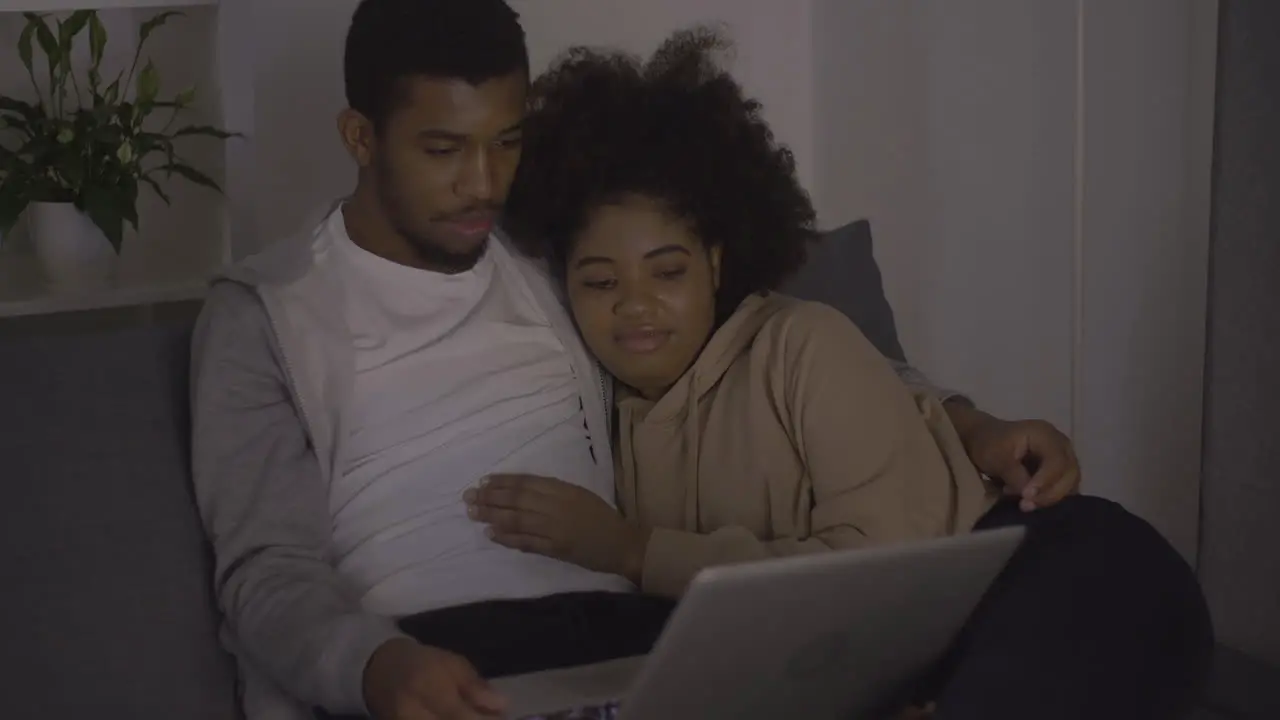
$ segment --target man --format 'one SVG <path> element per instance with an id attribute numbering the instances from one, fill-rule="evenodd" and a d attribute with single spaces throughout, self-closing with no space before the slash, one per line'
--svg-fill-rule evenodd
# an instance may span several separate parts
<path id="1" fill-rule="evenodd" d="M 197 498 L 216 556 L 216 591 L 226 619 L 225 638 L 238 659 L 248 720 L 311 717 L 312 708 L 386 718 L 470 718 L 501 709 L 467 658 L 414 641 L 394 619 L 492 601 L 565 595 L 633 597 L 626 582 L 551 559 L 500 548 L 466 517 L 462 493 L 480 477 L 503 472 L 556 476 L 612 500 L 606 381 L 585 351 L 541 268 L 511 250 L 494 229 L 518 160 L 530 67 L 518 16 L 501 0 L 364 0 L 355 12 L 346 43 L 345 74 L 348 103 L 338 122 L 341 139 L 360 169 L 353 196 L 317 227 L 235 267 L 213 287 L 196 331 L 193 354 L 194 478 Z M 1068 439 L 1045 422 L 1003 422 L 958 401 L 946 405 L 977 467 L 1004 480 L 1028 510 L 1074 491 L 1079 473 Z M 901 366 L 903 379 L 918 386 L 928 382 L 916 371 Z"/>

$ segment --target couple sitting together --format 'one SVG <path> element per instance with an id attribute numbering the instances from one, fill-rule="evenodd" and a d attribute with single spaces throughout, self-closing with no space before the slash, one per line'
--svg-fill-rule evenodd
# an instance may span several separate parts
<path id="1" fill-rule="evenodd" d="M 1075 494 L 1079 476 L 1069 441 L 1045 422 L 1003 422 L 929 386 L 912 368 L 892 366 L 838 310 L 776 293 L 817 239 L 814 211 L 787 151 L 776 144 L 756 104 L 715 61 L 723 43 L 709 31 L 678 32 L 646 63 L 618 53 L 575 49 L 533 84 L 519 17 L 501 0 L 364 0 L 355 11 L 344 52 L 348 108 L 339 115 L 340 137 L 359 168 L 355 192 L 315 227 L 229 270 L 211 291 L 193 347 L 194 482 L 216 558 L 216 589 L 248 719 L 370 716 L 383 720 L 501 717 L 504 701 L 481 679 L 645 653 L 693 575 L 714 565 L 925 539 L 1024 524 L 1027 538 L 917 697 L 939 719 L 1172 718 L 1186 707 L 1202 677 L 1213 634 L 1191 569 L 1151 527 L 1112 503 Z"/>

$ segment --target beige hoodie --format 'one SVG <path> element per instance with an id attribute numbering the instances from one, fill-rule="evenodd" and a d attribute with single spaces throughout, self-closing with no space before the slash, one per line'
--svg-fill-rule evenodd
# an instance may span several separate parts
<path id="1" fill-rule="evenodd" d="M 972 466 L 941 405 L 933 397 L 913 397 L 888 364 L 846 316 L 827 306 L 775 294 L 749 297 L 710 340 L 694 364 L 660 400 L 653 402 L 624 391 L 619 395 L 619 441 L 616 446 L 618 501 L 626 516 L 654 529 L 645 558 L 642 590 L 677 597 L 699 570 L 713 565 L 943 536 L 969 531 L 1000 495 Z"/>

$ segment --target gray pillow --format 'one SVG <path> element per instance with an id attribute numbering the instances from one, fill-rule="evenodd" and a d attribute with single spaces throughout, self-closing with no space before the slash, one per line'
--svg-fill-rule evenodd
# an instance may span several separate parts
<path id="1" fill-rule="evenodd" d="M 804 299 L 825 303 L 843 312 L 858 326 L 866 337 L 889 359 L 907 362 L 899 340 L 892 310 L 885 296 L 880 272 L 873 254 L 871 230 L 868 220 L 859 220 L 824 234 L 819 243 L 810 249 L 809 258 L 805 266 L 783 286 L 782 292 Z"/>

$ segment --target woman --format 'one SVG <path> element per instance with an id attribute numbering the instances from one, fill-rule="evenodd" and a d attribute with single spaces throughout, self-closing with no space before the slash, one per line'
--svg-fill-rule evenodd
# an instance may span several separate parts
<path id="1" fill-rule="evenodd" d="M 775 145 L 757 107 L 712 61 L 715 35 L 687 33 L 667 44 L 646 68 L 618 56 L 576 53 L 539 82 L 540 109 L 529 119 L 521 174 L 508 206 L 516 236 L 547 238 L 551 267 L 562 274 L 574 317 L 588 347 L 617 380 L 617 494 L 623 514 L 643 530 L 619 547 L 626 565 L 603 568 L 628 575 L 646 593 L 677 597 L 699 569 L 727 562 L 921 539 L 968 531 L 999 496 L 970 465 L 940 405 L 934 399 L 912 397 L 884 359 L 845 316 L 828 307 L 772 293 L 806 258 L 806 246 L 815 238 L 813 205 L 796 180 L 791 153 Z"/>
<path id="2" fill-rule="evenodd" d="M 1201 676 L 1208 632 L 1202 600 L 1187 567 L 1149 526 L 1108 502 L 1079 497 L 1025 516 L 975 472 L 937 401 L 909 395 L 886 363 L 846 318 L 827 307 L 779 296 L 772 291 L 804 261 L 806 245 L 815 238 L 813 206 L 796 180 L 791 154 L 776 145 L 755 104 L 713 60 L 723 46 L 713 33 L 698 31 L 675 35 L 646 65 L 620 54 L 574 50 L 537 83 L 520 171 L 507 208 L 516 236 L 545 240 L 538 248 L 563 277 L 570 307 L 587 344 L 617 380 L 615 442 L 618 500 L 626 521 L 598 497 L 552 478 L 494 477 L 467 497 L 473 515 L 498 543 L 627 576 L 646 593 L 677 598 L 699 569 L 728 562 L 927 538 L 1014 523 L 1029 525 L 1028 539 L 973 619 L 938 678 L 921 691 L 945 718 L 1173 717 Z"/>

